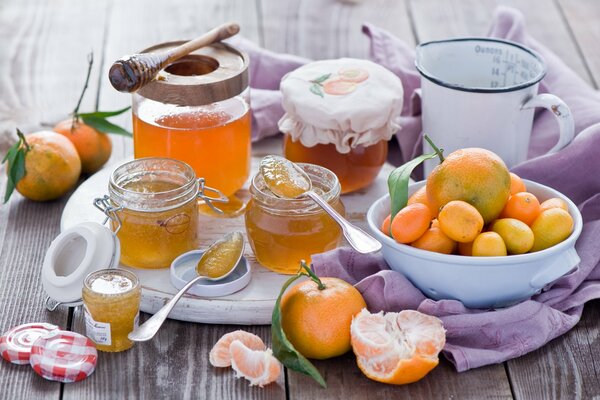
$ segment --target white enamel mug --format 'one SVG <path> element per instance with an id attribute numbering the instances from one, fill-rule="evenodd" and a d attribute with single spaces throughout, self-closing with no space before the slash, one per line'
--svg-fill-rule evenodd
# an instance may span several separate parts
<path id="1" fill-rule="evenodd" d="M 574 122 L 569 108 L 559 97 L 549 94 L 537 94 L 539 83 L 546 73 L 545 62 L 537 53 L 519 44 L 508 41 L 488 38 L 461 38 L 428 42 L 417 46 L 416 57 L 416 66 L 421 75 L 421 85 L 423 133 L 428 135 L 437 146 L 444 149 L 446 155 L 459 148 L 478 147 L 489 149 L 499 155 L 509 168 L 525 160 L 527 156 L 535 108 L 542 107 L 552 112 L 558 122 L 560 135 L 556 144 L 547 154 L 555 153 L 571 142 L 574 134 Z M 437 164 L 437 160 L 427 160 L 424 165 L 426 177 Z M 423 152 L 433 151 L 428 143 L 423 141 Z"/>

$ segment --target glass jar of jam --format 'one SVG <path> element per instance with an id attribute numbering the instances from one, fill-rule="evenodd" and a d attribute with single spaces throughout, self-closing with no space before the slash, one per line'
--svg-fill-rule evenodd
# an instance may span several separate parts
<path id="1" fill-rule="evenodd" d="M 336 248 L 340 243 L 342 236 L 341 230 L 335 221 L 307 196 L 302 196 L 296 199 L 279 198 L 269 191 L 260 172 L 252 180 L 250 187 L 251 199 L 247 206 L 245 214 L 245 222 L 249 241 L 258 262 L 267 268 L 279 273 L 292 274 L 296 273 L 300 266 L 300 260 L 305 260 L 310 263 L 311 255 Z M 340 199 L 341 188 L 337 176 L 327 169 L 316 165 L 306 164 L 298 164 L 311 178 L 314 190 L 343 216 L 346 210 Z"/>
<path id="2" fill-rule="evenodd" d="M 176 257 L 198 247 L 198 213 L 197 198 L 201 197 L 210 202 L 203 192 L 205 188 L 202 179 L 197 179 L 194 170 L 184 162 L 166 158 L 144 158 L 125 163 L 116 169 L 111 176 L 109 183 L 109 201 L 112 208 L 110 213 L 112 228 L 116 232 L 121 248 L 120 262 L 127 266 L 146 269 L 167 268 Z"/>
<path id="3" fill-rule="evenodd" d="M 216 43 L 195 51 L 171 64 L 161 71 L 157 78 L 133 94 L 134 158 L 153 157 L 166 157 L 181 160 L 192 166 L 198 176 L 203 176 L 209 186 L 218 189 L 228 197 L 243 186 L 250 173 L 251 147 L 251 123 L 248 81 L 248 58 L 246 54 L 224 43 Z M 143 52 L 162 51 L 176 46 L 184 42 L 170 42 L 151 47 Z"/>
<path id="4" fill-rule="evenodd" d="M 109 352 L 118 352 L 131 348 L 133 343 L 127 336 L 138 324 L 139 312 L 141 297 L 141 286 L 136 275 L 128 271 L 120 269 L 102 269 L 89 274 L 84 280 L 82 292 L 86 326 L 86 335 L 95 343 L 98 350 Z"/>
<path id="5" fill-rule="evenodd" d="M 289 73 L 282 79 L 280 87 L 283 97 L 282 103 L 285 113 L 278 123 L 280 129 L 285 135 L 283 151 L 286 158 L 294 162 L 312 163 L 326 167 L 335 173 L 340 181 L 342 193 L 349 193 L 366 187 L 374 181 L 387 158 L 388 142 L 400 128 L 399 119 L 403 104 L 403 88 L 400 79 L 390 71 L 379 65 L 366 60 L 343 58 L 335 60 L 323 60 L 309 63 Z"/>

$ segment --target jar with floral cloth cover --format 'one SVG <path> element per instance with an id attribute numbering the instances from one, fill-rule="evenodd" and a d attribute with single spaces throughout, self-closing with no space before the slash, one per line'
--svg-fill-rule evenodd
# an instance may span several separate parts
<path id="1" fill-rule="evenodd" d="M 400 129 L 399 119 L 403 104 L 403 86 L 399 78 L 390 71 L 379 65 L 367 60 L 343 58 L 334 60 L 325 60 L 309 63 L 283 76 L 280 88 L 283 95 L 284 116 L 279 120 L 279 130 L 285 133 L 284 154 L 290 161 L 317 164 L 332 170 L 340 181 L 343 194 L 367 187 L 375 179 L 386 159 L 388 147 L 387 141 Z"/>

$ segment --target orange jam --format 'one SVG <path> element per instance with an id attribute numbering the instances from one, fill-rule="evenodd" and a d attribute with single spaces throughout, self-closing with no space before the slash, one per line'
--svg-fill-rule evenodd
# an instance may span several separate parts
<path id="1" fill-rule="evenodd" d="M 343 234 L 337 223 L 310 198 L 303 196 L 296 199 L 278 198 L 268 190 L 260 172 L 253 179 L 250 187 L 251 199 L 246 208 L 245 221 L 249 242 L 259 263 L 267 268 L 279 273 L 292 274 L 296 273 L 300 266 L 300 260 L 306 260 L 309 264 L 312 255 L 336 248 L 340 243 Z M 334 173 L 317 165 L 298 164 L 310 177 L 313 184 L 313 190 L 319 194 L 342 215 L 346 213 L 340 198 L 340 185 Z"/>
<path id="2" fill-rule="evenodd" d="M 104 269 L 89 274 L 85 279 L 82 294 L 84 305 L 86 328 L 86 335 L 95 342 L 98 350 L 109 352 L 117 352 L 129 349 L 133 346 L 133 342 L 126 337 L 138 325 L 139 311 L 141 296 L 141 288 L 137 277 L 131 272 L 118 269 Z"/>
<path id="3" fill-rule="evenodd" d="M 133 160 L 116 169 L 111 178 L 109 190 L 112 203 L 123 209 L 116 212 L 120 222 L 120 227 L 117 232 L 121 247 L 120 263 L 132 267 L 149 269 L 167 268 L 176 257 L 197 247 L 198 241 L 198 215 L 197 204 L 198 184 L 193 171 L 188 165 L 175 160 L 155 158 Z M 119 222 L 112 220 L 113 230 L 117 230 Z"/>
<path id="4" fill-rule="evenodd" d="M 291 161 L 316 164 L 329 169 L 335 173 L 339 180 L 342 188 L 342 193 L 349 193 L 365 187 L 369 185 L 374 181 L 386 160 L 388 149 L 387 141 L 381 141 L 373 145 L 366 147 L 358 146 L 346 154 L 339 153 L 336 148 L 335 144 L 318 144 L 312 147 L 306 147 L 299 141 L 293 141 L 290 135 L 285 135 L 283 148 L 285 157 Z"/>
<path id="5" fill-rule="evenodd" d="M 134 158 L 153 157 L 167 157 L 183 161 L 192 166 L 198 176 L 204 177 L 207 185 L 217 189 L 227 196 L 231 195 L 242 187 L 249 175 L 251 155 L 251 117 L 248 103 L 242 95 L 223 101 L 204 106 L 178 106 L 160 103 L 134 94 L 133 130 L 134 136 Z"/>

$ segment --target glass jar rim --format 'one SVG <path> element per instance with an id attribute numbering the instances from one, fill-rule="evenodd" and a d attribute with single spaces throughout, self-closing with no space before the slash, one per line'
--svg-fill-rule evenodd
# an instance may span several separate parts
<path id="1" fill-rule="evenodd" d="M 88 274 L 84 279 L 83 283 L 84 288 L 91 292 L 99 294 L 103 296 L 110 297 L 115 297 L 124 295 L 129 293 L 132 291 L 137 289 L 140 285 L 139 279 L 136 274 L 127 270 L 118 268 L 108 268 L 94 271 Z M 128 290 L 117 293 L 101 293 L 96 291 L 92 289 L 90 285 L 93 280 L 99 276 L 105 274 L 119 274 L 126 277 L 132 281 L 132 287 Z"/>
<path id="2" fill-rule="evenodd" d="M 109 185 L 109 195 L 111 200 L 116 206 L 143 212 L 157 212 L 164 211 L 179 207 L 197 198 L 199 185 L 195 172 L 190 165 L 182 161 L 169 158 L 157 157 L 148 157 L 133 160 L 125 163 L 116 168 L 110 176 Z M 177 178 L 181 181 L 179 187 L 163 191 L 144 192 L 128 189 L 124 185 L 142 177 L 152 175 L 169 175 L 172 179 Z"/>
<path id="3" fill-rule="evenodd" d="M 259 203 L 264 208 L 268 209 L 273 212 L 290 212 L 296 214 L 306 214 L 324 212 L 320 206 L 306 194 L 294 199 L 281 198 L 276 196 L 267 190 L 262 176 L 259 171 L 252 179 L 250 187 L 250 191 L 253 200 Z M 336 175 L 330 170 L 326 168 L 315 164 L 303 163 L 295 163 L 301 168 L 310 176 L 313 185 L 313 189 L 318 189 L 321 197 L 329 203 L 339 198 L 341 191 L 341 185 Z"/>

